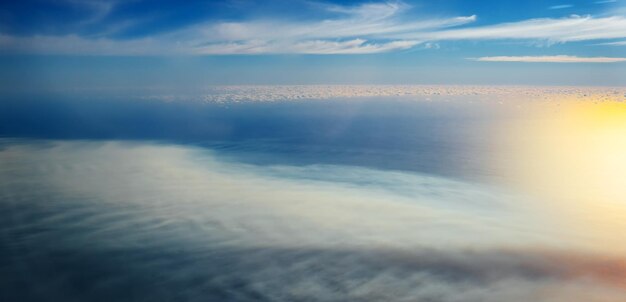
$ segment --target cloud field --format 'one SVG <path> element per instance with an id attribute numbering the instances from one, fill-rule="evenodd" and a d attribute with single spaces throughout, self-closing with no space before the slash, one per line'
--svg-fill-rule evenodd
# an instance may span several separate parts
<path id="1" fill-rule="evenodd" d="M 4 141 L 0 159 L 6 163 L 0 170 L 3 243 L 1 266 L 14 277 L 0 279 L 2 287 L 11 289 L 0 294 L 10 300 L 33 301 L 43 297 L 74 301 L 183 299 L 190 301 L 213 299 L 237 301 L 282 301 L 303 300 L 328 301 L 417 301 L 616 301 L 626 297 L 624 259 L 584 248 L 584 237 L 554 227 L 554 217 L 546 219 L 516 197 L 485 186 L 418 174 L 336 166 L 255 166 L 226 161 L 203 149 L 155 144 L 107 142 Z"/>

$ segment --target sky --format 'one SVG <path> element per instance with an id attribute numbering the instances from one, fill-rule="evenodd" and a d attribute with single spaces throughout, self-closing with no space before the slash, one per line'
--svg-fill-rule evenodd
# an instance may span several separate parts
<path id="1" fill-rule="evenodd" d="M 626 301 L 626 173 L 626 0 L 548 1 L 434 1 L 226 0 L 222 1 L 120 0 L 0 0 L 0 301 L 438 301 L 442 302 L 549 301 Z"/>
<path id="2" fill-rule="evenodd" d="M 18 89 L 70 89 L 80 87 L 160 86 L 169 85 L 177 87 L 230 84 L 481 84 L 626 86 L 626 0 L 553 1 L 292 1 L 274 0 L 261 2 L 238 0 L 216 1 L 172 1 L 28 0 L 24 1 L 3 1 L 0 5 L 0 62 L 4 67 L 0 72 L 0 89 L 7 91 Z"/>

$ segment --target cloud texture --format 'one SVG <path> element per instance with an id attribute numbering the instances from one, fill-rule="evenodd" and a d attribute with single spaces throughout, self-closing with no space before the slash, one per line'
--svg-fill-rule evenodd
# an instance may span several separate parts
<path id="1" fill-rule="evenodd" d="M 4 140 L 0 158 L 5 163 L 0 170 L 2 227 L 1 270 L 0 286 L 3 299 L 33 301 L 46 297 L 69 301 L 129 301 L 134 299 L 203 301 L 214 299 L 236 301 L 378 301 L 383 300 L 406 301 L 618 301 L 626 296 L 623 280 L 626 275 L 623 258 L 578 250 L 562 236 L 548 235 L 545 222 L 535 221 L 513 199 L 484 187 L 430 176 L 333 166 L 301 167 L 279 166 L 258 167 L 228 162 L 195 148 L 118 142 L 12 142 Z"/>
<path id="2" fill-rule="evenodd" d="M 439 41 L 474 40 L 531 40 L 549 44 L 582 41 L 619 39 L 626 38 L 626 19 L 619 11 L 598 15 L 573 15 L 562 17 L 538 18 L 476 26 L 472 26 L 479 18 L 476 14 L 432 16 L 425 14 L 413 14 L 417 8 L 402 2 L 390 1 L 348 6 L 311 2 L 304 9 L 312 9 L 320 15 L 315 18 L 298 19 L 290 18 L 251 16 L 233 20 L 193 18 L 194 22 L 151 34 L 119 38 L 120 34 L 137 23 L 150 23 L 149 19 L 126 19 L 111 21 L 107 18 L 120 3 L 105 3 L 95 2 L 91 5 L 81 5 L 73 8 L 88 10 L 90 18 L 82 20 L 71 27 L 53 34 L 41 31 L 26 35 L 0 31 L 0 50 L 6 53 L 35 53 L 121 55 L 176 54 L 214 55 L 243 54 L 367 54 L 406 50 L 422 44 L 427 48 Z M 102 25 L 88 34 L 83 33 L 84 29 L 105 21 L 106 26 Z M 570 6 L 558 5 L 553 8 L 564 8 Z"/>

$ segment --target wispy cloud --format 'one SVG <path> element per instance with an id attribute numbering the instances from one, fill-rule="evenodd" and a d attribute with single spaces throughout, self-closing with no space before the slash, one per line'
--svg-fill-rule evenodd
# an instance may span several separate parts
<path id="1" fill-rule="evenodd" d="M 440 41 L 455 40 L 527 40 L 545 42 L 549 44 L 570 42 L 626 38 L 626 16 L 619 14 L 599 17 L 573 15 L 561 18 L 542 18 L 480 26 L 471 26 L 477 19 L 476 15 L 440 17 L 409 17 L 410 6 L 401 2 L 385 2 L 348 6 L 318 4 L 329 16 L 323 19 L 311 20 L 266 19 L 258 18 L 236 21 L 206 21 L 176 30 L 138 38 L 120 40 L 104 35 L 85 36 L 80 34 L 19 36 L 0 33 L 0 52 L 32 53 L 121 54 L 257 54 L 284 53 L 325 54 L 361 54 L 397 51 L 411 48 L 420 44 L 431 45 Z M 565 8 L 571 4 L 562 4 L 552 8 Z M 106 30 L 116 27 L 110 24 Z M 102 8 L 103 15 L 108 11 Z"/>
<path id="2" fill-rule="evenodd" d="M 327 10 L 344 14 L 341 18 L 309 22 L 272 22 L 264 21 L 226 22 L 211 24 L 202 24 L 186 30 L 177 34 L 187 37 L 192 37 L 200 46 L 193 48 L 192 52 L 204 54 L 253 53 L 297 53 L 320 54 L 357 54 L 385 52 L 410 48 L 422 42 L 420 39 L 396 39 L 391 36 L 406 33 L 414 33 L 445 29 L 474 22 L 476 15 L 444 18 L 432 18 L 406 22 L 399 17 L 408 9 L 407 5 L 399 3 L 382 3 L 378 4 L 366 4 L 356 7 L 328 6 Z"/>
<path id="3" fill-rule="evenodd" d="M 557 5 L 551 6 L 548 8 L 553 10 L 560 9 L 570 8 L 574 6 L 570 4 L 563 4 L 561 5 Z"/>
<path id="4" fill-rule="evenodd" d="M 410 22 L 403 22 L 394 17 L 399 12 L 384 14 L 373 18 L 371 14 L 363 14 L 353 15 L 348 18 L 336 20 L 324 20 L 310 23 L 253 21 L 236 23 L 232 22 L 199 25 L 180 34 L 200 34 L 207 39 L 216 40 L 279 39 L 283 40 L 296 39 L 301 40 L 306 39 L 364 37 L 384 38 L 405 33 L 417 33 L 443 29 L 471 23 L 477 20 L 475 15 L 434 19 L 426 19 Z"/>
<path id="5" fill-rule="evenodd" d="M 384 43 L 372 43 L 362 39 L 351 39 L 353 40 L 341 41 L 311 40 L 293 43 L 270 43 L 263 41 L 253 41 L 242 43 L 228 43 L 214 44 L 196 48 L 195 52 L 199 54 L 243 54 L 266 53 L 291 53 L 314 54 L 361 54 L 378 53 L 406 49 L 410 48 L 420 43 L 420 41 L 413 41 L 403 40 Z"/>
<path id="6" fill-rule="evenodd" d="M 475 58 L 471 58 L 471 60 L 490 62 L 522 62 L 545 63 L 608 63 L 621 62 L 626 61 L 626 58 L 618 57 L 582 57 L 563 55 L 557 55 L 555 56 L 494 56 Z"/>
<path id="7" fill-rule="evenodd" d="M 617 41 L 615 42 L 600 43 L 595 45 L 600 45 L 617 46 L 624 46 L 626 45 L 626 41 Z"/>
<path id="8" fill-rule="evenodd" d="M 626 38 L 626 18 L 622 16 L 599 17 L 573 15 L 565 18 L 549 18 L 535 19 L 477 27 L 467 27 L 460 29 L 448 29 L 474 22 L 477 16 L 454 17 L 445 19 L 432 19 L 419 21 L 403 22 L 394 17 L 399 9 L 394 7 L 388 8 L 380 7 L 378 13 L 360 11 L 347 19 L 337 20 L 326 20 L 321 22 L 306 24 L 269 23 L 259 22 L 213 24 L 206 27 L 199 27 L 183 35 L 206 32 L 202 36 L 195 35 L 193 44 L 200 44 L 204 41 L 213 41 L 209 44 L 192 48 L 194 53 L 317 53 L 321 54 L 342 53 L 365 53 L 384 52 L 409 48 L 421 43 L 450 40 L 495 40 L 504 39 L 527 40 L 542 40 L 551 43 L 563 43 L 567 42 L 622 38 Z"/>
<path id="9" fill-rule="evenodd" d="M 231 54 L 290 53 L 323 54 L 361 54 L 385 52 L 410 48 L 422 42 L 418 39 L 395 39 L 390 35 L 435 31 L 470 23 L 476 20 L 476 15 L 441 18 L 425 18 L 407 21 L 402 16 L 411 7 L 401 2 L 385 2 L 383 3 L 370 3 L 356 6 L 320 5 L 328 12 L 336 15 L 335 17 L 312 21 L 272 21 L 261 19 L 233 22 L 210 22 L 197 24 L 177 31 L 156 35 L 149 38 L 126 40 L 119 40 L 104 38 L 95 39 L 82 37 L 78 35 L 19 37 L 6 35 L 0 36 L 0 44 L 4 50 L 43 53 L 87 53 L 108 54 L 125 52 L 129 54 L 146 53 Z"/>
<path id="10" fill-rule="evenodd" d="M 434 32 L 421 36 L 422 39 L 437 40 L 461 40 L 465 39 L 469 40 L 522 39 L 537 39 L 546 40 L 554 42 L 563 42 L 621 38 L 626 37 L 626 18 L 622 16 L 615 16 L 598 18 L 590 16 L 583 16 L 573 15 L 569 17 L 556 19 L 552 18 L 531 19 L 517 22 L 505 23 L 479 27 L 473 27 L 461 29 L 449 30 Z"/>

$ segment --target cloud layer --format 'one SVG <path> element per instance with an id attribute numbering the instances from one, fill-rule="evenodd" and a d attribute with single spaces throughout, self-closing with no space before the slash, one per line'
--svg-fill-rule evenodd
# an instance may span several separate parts
<path id="1" fill-rule="evenodd" d="M 409 98 L 417 102 L 424 101 L 457 99 L 463 101 L 489 100 L 493 102 L 544 101 L 556 101 L 567 99 L 582 101 L 624 101 L 626 94 L 626 88 L 619 87 L 543 86 L 484 86 L 462 85 L 248 85 L 232 85 L 228 86 L 212 86 L 194 92 L 178 93 L 158 89 L 144 92 L 139 98 L 148 100 L 171 101 L 179 101 L 184 102 L 193 101 L 213 103 L 299 101 L 360 98 L 367 97 L 386 97 Z M 514 60 L 521 57 L 484 57 L 484 61 L 509 59 Z M 555 59 L 563 59 L 560 55 Z"/>
<path id="2" fill-rule="evenodd" d="M 541 232 L 532 229 L 542 224 L 526 219 L 516 222 L 520 209 L 502 195 L 479 186 L 435 177 L 343 167 L 258 167 L 225 162 L 204 151 L 186 147 L 110 142 L 60 142 L 38 141 L 12 143 L 3 141 L 0 157 L 5 164 L 0 168 L 2 245 L 0 252 L 0 296 L 9 300 L 36 301 L 44 298 L 69 301 L 92 301 L 171 300 L 288 301 L 299 300 L 332 301 L 428 300 L 445 302 L 472 301 L 618 301 L 626 297 L 624 260 L 613 256 L 581 252 L 574 249 L 543 250 Z M 563 236 L 547 236 L 545 243 L 564 240 Z"/>

